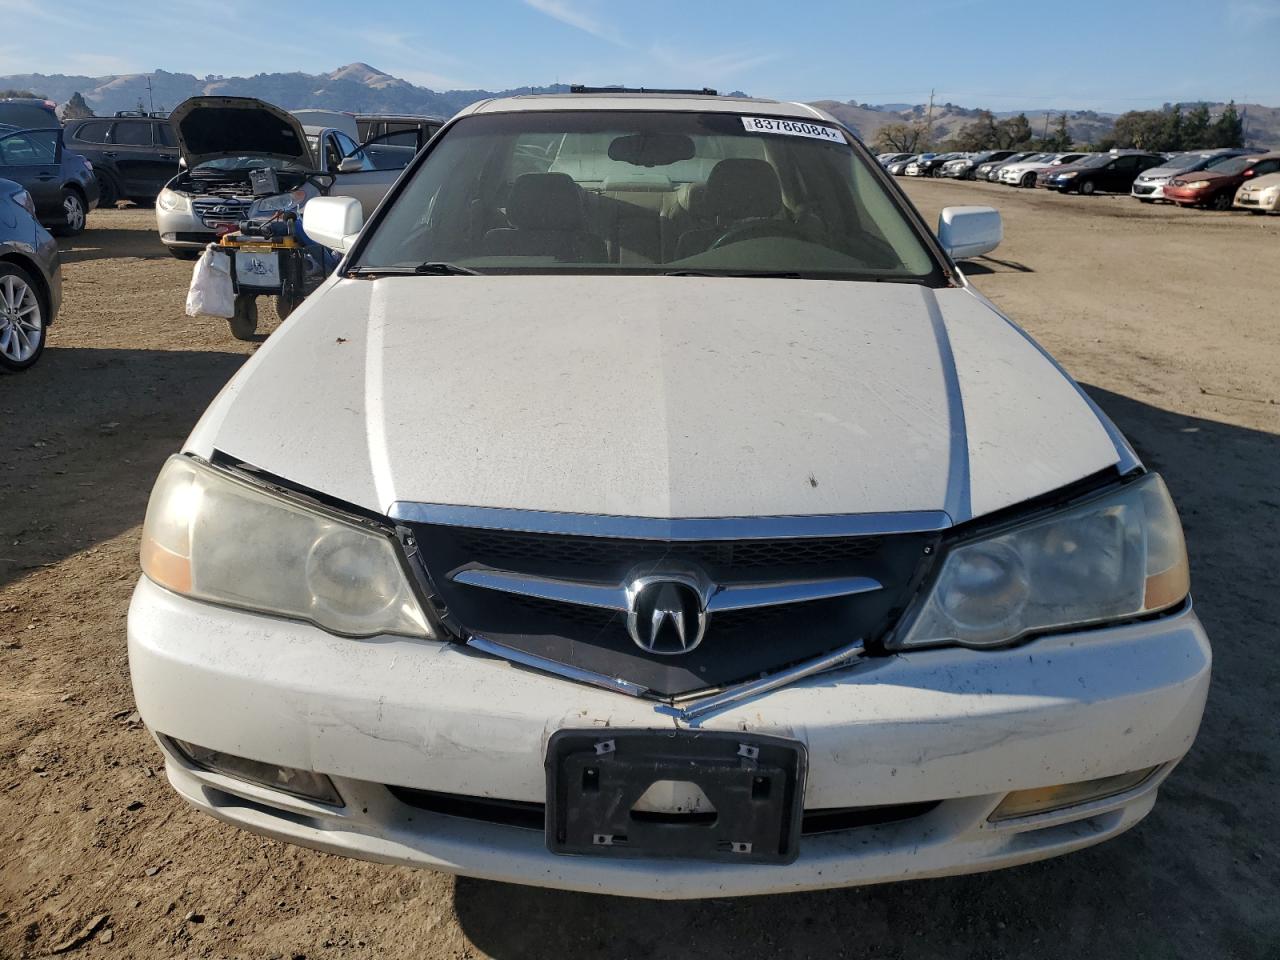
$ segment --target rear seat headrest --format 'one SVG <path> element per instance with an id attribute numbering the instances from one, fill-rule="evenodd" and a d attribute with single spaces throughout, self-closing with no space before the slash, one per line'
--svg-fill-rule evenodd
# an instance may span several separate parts
<path id="1" fill-rule="evenodd" d="M 565 173 L 522 174 L 514 182 L 507 204 L 507 217 L 512 226 L 522 229 L 566 231 L 577 231 L 583 229 L 585 220 L 581 187 Z"/>
<path id="2" fill-rule="evenodd" d="M 729 220 L 773 217 L 782 205 L 780 185 L 775 171 L 769 163 L 761 159 L 733 158 L 719 161 L 712 170 L 707 183 L 707 198 L 710 211 L 714 216 Z"/>

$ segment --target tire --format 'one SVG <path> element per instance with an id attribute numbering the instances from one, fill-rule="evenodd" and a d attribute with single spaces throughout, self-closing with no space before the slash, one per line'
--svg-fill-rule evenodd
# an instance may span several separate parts
<path id="1" fill-rule="evenodd" d="M 283 293 L 275 297 L 275 303 L 277 314 L 282 321 L 288 317 L 302 302 L 304 298 L 293 293 Z"/>
<path id="2" fill-rule="evenodd" d="M 26 370 L 38 360 L 44 349 L 46 338 L 46 323 L 45 302 L 39 287 L 28 272 L 12 263 L 0 261 L 0 373 L 16 373 Z"/>
<path id="3" fill-rule="evenodd" d="M 1024 188 L 1034 188 L 1036 184 L 1037 174 L 1033 173 L 1027 173 L 1021 178 L 1020 186 Z"/>
<path id="4" fill-rule="evenodd" d="M 99 208 L 114 208 L 120 198 L 120 194 L 111 175 L 99 170 L 96 175 L 99 191 Z"/>
<path id="5" fill-rule="evenodd" d="M 1080 194 L 1086 196 L 1090 196 L 1094 194 L 1096 190 L 1096 186 L 1092 180 L 1085 180 L 1078 185 L 1077 189 Z"/>
<path id="6" fill-rule="evenodd" d="M 236 339 L 244 341 L 250 341 L 255 339 L 258 321 L 258 315 L 255 295 L 240 294 L 235 297 L 235 313 L 228 321 L 231 332 Z"/>
<path id="7" fill-rule="evenodd" d="M 194 261 L 198 259 L 203 251 L 199 249 L 193 249 L 173 247 L 168 247 L 168 251 L 174 258 L 185 261 Z"/>
<path id="8" fill-rule="evenodd" d="M 1139 201 L 1144 204 L 1152 204 L 1156 201 L 1151 198 L 1147 198 L 1139 197 Z"/>
<path id="9" fill-rule="evenodd" d="M 84 231 L 87 217 L 87 210 L 83 195 L 73 187 L 65 187 L 62 192 L 62 207 L 63 217 L 50 231 L 61 236 L 76 236 Z"/>
<path id="10" fill-rule="evenodd" d="M 1211 209 L 1218 211 L 1230 211 L 1233 205 L 1233 197 L 1227 192 L 1223 192 L 1216 195 L 1207 206 Z"/>

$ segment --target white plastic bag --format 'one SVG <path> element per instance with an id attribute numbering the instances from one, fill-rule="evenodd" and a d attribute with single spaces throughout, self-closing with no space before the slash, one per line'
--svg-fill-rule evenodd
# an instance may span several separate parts
<path id="1" fill-rule="evenodd" d="M 207 316 L 229 318 L 234 315 L 235 294 L 230 272 L 231 268 L 229 254 L 214 244 L 210 244 L 195 265 L 185 307 L 185 314 L 190 317 Z"/>

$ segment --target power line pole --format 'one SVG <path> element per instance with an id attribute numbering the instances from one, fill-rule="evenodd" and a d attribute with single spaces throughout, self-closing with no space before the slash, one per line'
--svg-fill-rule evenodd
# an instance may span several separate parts
<path id="1" fill-rule="evenodd" d="M 147 77 L 147 87 L 149 98 L 150 108 L 150 112 L 154 114 L 155 109 L 152 85 L 152 80 L 150 74 Z"/>
<path id="2" fill-rule="evenodd" d="M 931 89 L 929 100 L 926 133 L 926 141 L 925 146 L 927 151 L 932 148 L 932 121 L 935 91 Z"/>

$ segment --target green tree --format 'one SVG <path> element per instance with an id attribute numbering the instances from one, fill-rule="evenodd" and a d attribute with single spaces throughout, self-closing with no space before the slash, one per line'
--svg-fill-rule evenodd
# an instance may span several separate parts
<path id="1" fill-rule="evenodd" d="M 1073 141 L 1068 126 L 1066 112 L 1060 114 L 1058 120 L 1050 137 L 1051 144 L 1049 149 L 1064 152 L 1069 150 Z"/>
<path id="2" fill-rule="evenodd" d="M 1164 136 L 1164 143 L 1159 149 L 1171 151 L 1176 151 L 1184 149 L 1185 133 L 1185 121 L 1181 104 L 1173 104 L 1166 114 Z"/>
<path id="3" fill-rule="evenodd" d="M 997 148 L 1000 142 L 999 131 L 993 114 L 988 110 L 980 110 L 976 120 L 962 128 L 952 141 L 954 149 L 961 151 L 983 151 Z"/>
<path id="4" fill-rule="evenodd" d="M 81 93 L 77 91 L 71 97 L 63 109 L 63 119 L 74 119 L 91 117 L 95 116 L 94 112 L 85 100 Z"/>
<path id="5" fill-rule="evenodd" d="M 996 126 L 997 147 L 1004 149 L 1010 149 L 1022 146 L 1030 143 L 1034 136 L 1029 120 L 1024 113 L 1020 113 L 1014 117 L 1000 121 Z"/>
<path id="6" fill-rule="evenodd" d="M 1210 129 L 1209 133 L 1213 147 L 1242 147 L 1244 143 L 1243 130 L 1243 121 L 1233 101 L 1231 101 Z"/>
<path id="7" fill-rule="evenodd" d="M 1183 143 L 1185 149 L 1196 149 L 1205 147 L 1210 145 L 1211 135 L 1210 113 L 1206 104 L 1200 102 L 1187 112 L 1183 127 Z"/>

